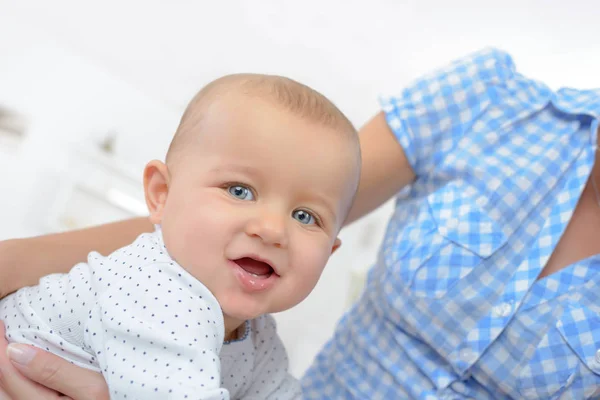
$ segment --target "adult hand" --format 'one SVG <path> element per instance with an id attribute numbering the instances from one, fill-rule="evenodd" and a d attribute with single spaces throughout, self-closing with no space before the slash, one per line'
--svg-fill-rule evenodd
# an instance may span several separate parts
<path id="1" fill-rule="evenodd" d="M 109 400 L 108 388 L 104 379 L 101 374 L 76 366 L 61 358 L 31 346 L 19 344 L 13 344 L 9 346 L 5 338 L 5 330 L 4 325 L 0 320 L 0 400 L 28 400 L 32 399 L 47 400 L 55 399 L 70 400 Z"/>

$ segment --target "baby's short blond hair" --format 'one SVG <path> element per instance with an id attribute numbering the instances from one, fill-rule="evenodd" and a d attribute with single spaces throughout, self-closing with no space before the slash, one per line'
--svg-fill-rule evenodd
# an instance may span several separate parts
<path id="1" fill-rule="evenodd" d="M 220 97 L 232 93 L 254 97 L 271 102 L 275 105 L 298 116 L 345 133 L 351 140 L 356 142 L 357 152 L 359 149 L 356 129 L 344 114 L 327 98 L 317 91 L 294 80 L 282 76 L 244 73 L 224 76 L 213 81 L 200 90 L 189 103 L 182 117 L 167 154 L 167 162 L 177 152 L 186 146 L 189 142 L 191 128 L 197 125 L 209 105 Z"/>

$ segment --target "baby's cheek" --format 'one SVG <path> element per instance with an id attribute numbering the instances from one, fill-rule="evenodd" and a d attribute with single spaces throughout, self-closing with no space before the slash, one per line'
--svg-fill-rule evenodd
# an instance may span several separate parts
<path id="1" fill-rule="evenodd" d="M 299 273 L 300 275 L 298 285 L 297 287 L 302 291 L 301 295 L 306 296 L 313 290 L 322 274 L 323 271 L 328 260 L 328 254 L 314 253 L 304 259 L 304 263 L 299 268 Z"/>
<path id="2" fill-rule="evenodd" d="M 210 222 L 210 219 L 191 211 L 186 213 L 179 213 L 173 218 L 165 220 L 163 231 L 167 248 L 171 256 L 183 266 L 190 268 L 198 263 L 200 259 L 204 259 L 213 254 L 218 244 L 219 236 Z"/>

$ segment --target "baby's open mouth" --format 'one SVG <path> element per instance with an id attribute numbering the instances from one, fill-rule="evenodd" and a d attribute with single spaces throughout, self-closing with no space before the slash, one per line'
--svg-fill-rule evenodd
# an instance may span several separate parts
<path id="1" fill-rule="evenodd" d="M 252 258 L 248 257 L 244 257 L 232 261 L 245 271 L 251 275 L 258 278 L 267 278 L 271 276 L 274 272 L 273 268 L 268 264 L 264 262 L 256 260 Z"/>

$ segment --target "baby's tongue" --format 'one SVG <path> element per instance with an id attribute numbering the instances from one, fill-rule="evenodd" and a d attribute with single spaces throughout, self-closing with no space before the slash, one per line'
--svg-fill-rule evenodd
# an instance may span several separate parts
<path id="1" fill-rule="evenodd" d="M 245 257 L 234 261 L 239 265 L 239 266 L 247 272 L 257 275 L 266 275 L 272 273 L 272 268 L 267 264 L 263 262 L 252 259 L 252 258 Z"/>

